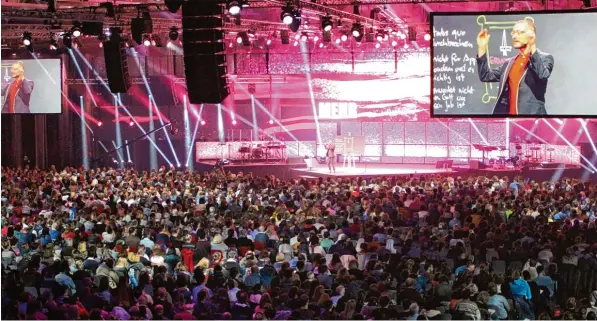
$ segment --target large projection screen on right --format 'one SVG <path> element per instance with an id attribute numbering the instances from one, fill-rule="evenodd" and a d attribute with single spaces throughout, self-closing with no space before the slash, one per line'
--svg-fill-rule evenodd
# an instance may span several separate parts
<path id="1" fill-rule="evenodd" d="M 597 43 L 597 12 L 593 11 L 569 12 L 477 13 L 433 13 L 432 18 L 432 100 L 431 113 L 433 117 L 597 117 L 597 87 L 595 79 L 597 72 L 597 61 L 594 54 Z M 484 29 L 489 37 L 484 56 L 479 57 L 479 35 Z"/>

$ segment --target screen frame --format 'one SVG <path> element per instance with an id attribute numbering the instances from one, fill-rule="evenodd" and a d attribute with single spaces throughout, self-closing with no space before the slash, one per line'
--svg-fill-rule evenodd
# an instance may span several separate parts
<path id="1" fill-rule="evenodd" d="M 560 115 L 552 114 L 542 115 L 539 117 L 531 115 L 505 115 L 483 114 L 435 114 L 433 106 L 434 78 L 433 62 L 434 52 L 433 40 L 434 20 L 436 16 L 475 16 L 480 14 L 497 16 L 512 15 L 528 15 L 539 14 L 543 15 L 573 13 L 597 13 L 597 8 L 592 7 L 583 9 L 559 10 L 511 11 L 498 11 L 494 12 L 488 11 L 477 11 L 473 12 L 469 11 L 439 12 L 430 12 L 430 33 L 431 37 L 430 42 L 430 104 L 429 106 L 430 118 L 439 118 L 443 119 L 450 118 L 454 119 L 471 118 L 481 118 L 514 119 L 555 118 L 579 118 L 590 119 L 597 118 L 597 113 L 593 115 Z"/>
<path id="2" fill-rule="evenodd" d="M 6 116 L 10 117 L 17 116 L 25 116 L 29 115 L 33 116 L 44 115 L 62 115 L 64 112 L 64 95 L 63 90 L 65 73 L 64 66 L 64 60 L 62 56 L 52 57 L 42 57 L 40 58 L 34 57 L 35 53 L 30 53 L 31 58 L 24 58 L 17 56 L 6 59 L 2 58 L 3 61 L 22 61 L 31 60 L 35 61 L 42 60 L 59 60 L 60 72 L 60 92 L 61 96 L 60 103 L 60 112 L 56 113 L 0 113 L 2 117 Z"/>

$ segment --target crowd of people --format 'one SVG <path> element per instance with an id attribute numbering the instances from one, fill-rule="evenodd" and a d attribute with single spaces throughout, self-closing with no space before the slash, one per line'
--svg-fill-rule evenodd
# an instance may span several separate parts
<path id="1" fill-rule="evenodd" d="M 597 209 L 597 185 L 593 182 L 566 178 L 553 183 L 528 181 L 523 178 L 424 176 L 320 179 L 259 177 L 244 173 L 178 171 L 173 168 L 139 172 L 129 169 L 25 168 L 1 168 L 2 190 L 2 319 L 181 320 L 206 319 L 232 320 L 397 319 L 416 320 L 597 319 L 597 232 L 594 219 Z"/>

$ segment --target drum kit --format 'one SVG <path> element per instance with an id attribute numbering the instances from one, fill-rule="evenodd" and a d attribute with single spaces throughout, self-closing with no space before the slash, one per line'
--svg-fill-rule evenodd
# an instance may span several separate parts
<path id="1" fill-rule="evenodd" d="M 238 150 L 239 160 L 249 161 L 247 160 L 256 161 L 264 161 L 285 160 L 285 155 L 286 145 L 281 142 L 271 141 L 266 142 L 252 143 L 243 143 L 241 147 Z"/>

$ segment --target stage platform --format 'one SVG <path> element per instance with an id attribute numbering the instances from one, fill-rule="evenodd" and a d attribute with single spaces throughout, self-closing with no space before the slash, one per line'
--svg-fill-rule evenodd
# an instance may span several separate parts
<path id="1" fill-rule="evenodd" d="M 246 174 L 251 173 L 256 176 L 273 175 L 281 179 L 287 179 L 293 177 L 300 177 L 309 179 L 333 177 L 360 177 L 365 178 L 385 176 L 411 176 L 432 175 L 453 176 L 466 175 L 507 177 L 512 178 L 519 175 L 538 181 L 556 180 L 563 177 L 576 178 L 595 178 L 595 174 L 588 173 L 585 169 L 563 165 L 559 168 L 516 169 L 510 168 L 498 169 L 494 168 L 480 169 L 472 169 L 467 166 L 456 166 L 451 169 L 439 169 L 433 164 L 391 164 L 369 163 L 358 163 L 355 168 L 343 168 L 341 163 L 336 168 L 336 173 L 330 173 L 326 164 L 313 164 L 313 168 L 308 169 L 305 163 L 298 160 L 292 160 L 292 163 L 265 163 L 261 162 L 245 163 L 233 163 L 222 166 L 226 172 L 238 173 L 242 172 Z M 213 170 L 216 166 L 216 160 L 198 162 L 196 169 L 201 172 Z"/>
<path id="2" fill-rule="evenodd" d="M 340 166 L 336 166 L 336 173 L 330 173 L 329 168 L 325 165 L 319 164 L 310 169 L 306 168 L 297 168 L 291 169 L 298 175 L 304 177 L 361 177 L 384 176 L 409 175 L 450 174 L 454 173 L 452 169 L 438 169 L 432 164 L 389 164 L 367 163 L 359 163 L 355 168 L 344 168 L 340 163 Z"/>

